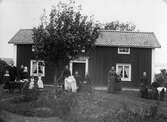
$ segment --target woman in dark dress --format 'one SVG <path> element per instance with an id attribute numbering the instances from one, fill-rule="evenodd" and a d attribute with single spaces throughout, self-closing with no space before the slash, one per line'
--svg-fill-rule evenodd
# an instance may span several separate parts
<path id="1" fill-rule="evenodd" d="M 18 73 L 19 78 L 17 79 L 22 80 L 23 80 L 24 69 L 24 65 L 21 65 L 19 70 Z"/>
<path id="2" fill-rule="evenodd" d="M 108 73 L 108 93 L 111 93 L 115 92 L 116 88 L 117 76 L 115 69 L 115 68 L 116 67 L 112 66 Z"/>
<path id="3" fill-rule="evenodd" d="M 141 89 L 140 87 L 141 98 L 148 98 L 148 85 L 149 83 L 146 72 L 143 72 L 143 75 L 141 79 Z"/>
<path id="4" fill-rule="evenodd" d="M 75 80 L 76 78 L 76 82 L 78 89 L 76 90 L 80 91 L 82 83 L 82 79 L 81 76 L 80 76 L 78 71 L 76 71 L 74 75 Z"/>

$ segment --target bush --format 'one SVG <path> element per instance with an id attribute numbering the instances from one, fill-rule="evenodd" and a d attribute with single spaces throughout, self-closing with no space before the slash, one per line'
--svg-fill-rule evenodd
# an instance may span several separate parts
<path id="1" fill-rule="evenodd" d="M 75 106 L 77 105 L 76 95 L 73 93 L 64 93 L 66 94 L 57 98 L 54 104 L 54 113 L 56 113 L 58 117 L 59 116 L 61 118 L 65 118 L 63 117 L 68 116 L 71 111 L 74 107 Z"/>
<path id="2" fill-rule="evenodd" d="M 1 109 L 0 112 L 0 122 L 6 122 L 5 119 L 6 116 L 3 115 Z"/>
<path id="3" fill-rule="evenodd" d="M 159 102 L 155 103 L 157 104 L 152 104 L 149 108 L 145 108 L 140 111 L 136 112 L 129 110 L 127 106 L 125 104 L 123 111 L 119 112 L 118 113 L 115 118 L 116 118 L 120 121 L 118 122 L 162 122 L 167 121 L 167 117 L 166 119 L 165 115 L 161 114 L 158 114 L 158 112 Z M 108 118 L 109 118 L 108 116 L 107 120 Z M 105 121 L 107 122 L 109 121 Z"/>
<path id="4" fill-rule="evenodd" d="M 15 97 L 14 99 L 1 102 L 0 107 L 1 108 L 4 110 L 14 113 L 19 114 L 26 116 L 32 116 L 45 117 L 49 117 L 54 116 L 59 117 L 63 119 L 66 119 L 66 116 L 68 116 L 74 107 L 75 106 L 77 105 L 76 95 L 74 93 L 70 93 L 64 92 L 62 95 L 55 97 L 55 93 L 52 88 L 52 90 L 48 91 L 44 91 L 40 94 L 38 98 L 36 98 L 38 92 L 31 90 L 33 91 L 27 91 L 24 95 L 26 96 Z"/>
<path id="5" fill-rule="evenodd" d="M 3 75 L 5 71 L 8 67 L 9 65 L 4 61 L 0 59 L 0 84 L 4 82 L 2 81 L 3 79 Z"/>
<path id="6" fill-rule="evenodd" d="M 39 95 L 40 95 L 40 92 L 38 88 L 34 88 L 32 89 L 28 89 L 24 90 L 23 97 L 24 95 L 24 101 L 26 102 L 27 100 L 27 102 L 35 100 L 37 100 Z"/>
<path id="7" fill-rule="evenodd" d="M 37 100 L 40 94 L 40 92 L 36 83 L 35 81 L 34 88 L 33 89 L 29 89 L 29 83 L 31 82 L 27 82 L 24 84 L 23 91 L 24 101 L 26 102 L 27 101 L 28 102 L 33 100 Z"/>
<path id="8" fill-rule="evenodd" d="M 167 87 L 167 73 L 166 69 L 162 69 L 161 72 L 161 73 L 155 75 L 155 82 L 159 84 L 161 86 L 162 85 L 166 87 Z"/>

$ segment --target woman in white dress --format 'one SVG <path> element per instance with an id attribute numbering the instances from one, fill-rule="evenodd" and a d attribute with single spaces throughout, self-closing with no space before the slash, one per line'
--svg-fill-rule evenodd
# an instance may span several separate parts
<path id="1" fill-rule="evenodd" d="M 70 77 L 65 78 L 64 82 L 65 90 L 75 92 L 77 91 L 77 87 L 75 78 L 72 76 L 68 76 Z"/>
<path id="2" fill-rule="evenodd" d="M 29 89 L 33 89 L 34 87 L 34 78 L 31 78 L 30 81 L 29 85 Z"/>

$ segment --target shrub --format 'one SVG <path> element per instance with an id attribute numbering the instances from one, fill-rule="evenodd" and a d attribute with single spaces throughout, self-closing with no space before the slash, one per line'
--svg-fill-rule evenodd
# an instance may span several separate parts
<path id="1" fill-rule="evenodd" d="M 33 89 L 29 89 L 29 83 L 31 82 L 26 82 L 24 85 L 23 91 L 24 101 L 26 102 L 27 101 L 28 102 L 33 100 L 37 100 L 40 94 L 40 92 L 38 88 L 37 83 L 36 84 L 37 80 L 34 85 L 34 88 Z"/>
<path id="2" fill-rule="evenodd" d="M 64 119 L 70 114 L 73 109 L 77 104 L 76 94 L 75 93 L 65 92 L 61 92 L 63 93 L 59 96 L 56 96 L 55 98 L 55 92 L 53 89 L 44 91 L 39 95 L 36 95 L 40 92 L 38 91 L 34 91 L 37 89 L 33 89 L 33 90 L 24 91 L 24 95 L 19 97 L 15 97 L 14 99 L 5 101 L 1 103 L 0 107 L 2 107 L 2 109 L 18 114 L 20 114 L 26 116 L 34 116 L 45 117 L 56 116 L 61 118 Z M 35 97 L 38 96 L 40 97 Z"/>
<path id="3" fill-rule="evenodd" d="M 0 59 L 0 84 L 4 82 L 2 81 L 3 79 L 3 75 L 5 71 L 8 67 L 8 64 L 4 61 Z"/>
<path id="4" fill-rule="evenodd" d="M 61 86 L 55 86 L 55 95 L 58 97 L 64 95 L 65 92 Z"/>
<path id="5" fill-rule="evenodd" d="M 161 73 L 155 75 L 155 82 L 156 82 L 161 85 L 165 85 L 163 86 L 167 87 L 167 73 L 166 69 L 161 69 Z"/>
<path id="6" fill-rule="evenodd" d="M 164 116 L 166 115 L 160 114 L 158 112 L 159 102 L 158 102 L 154 104 L 153 104 L 149 107 L 148 108 L 144 108 L 138 111 L 134 111 L 130 110 L 130 108 L 125 104 L 123 104 L 123 108 L 122 108 L 117 111 L 113 113 L 114 112 L 108 112 L 102 116 L 99 116 L 97 119 L 98 122 L 163 122 L 167 121 L 167 117 Z"/>
<path id="7" fill-rule="evenodd" d="M 26 101 L 29 102 L 27 101 L 37 100 L 39 95 L 39 90 L 36 88 L 32 88 L 34 89 L 28 89 L 24 91 L 24 101 Z"/>
<path id="8" fill-rule="evenodd" d="M 63 118 L 69 114 L 74 107 L 75 106 L 77 105 L 76 95 L 73 93 L 65 93 L 64 95 L 57 98 L 54 105 L 54 113 L 56 113 L 58 117 L 59 116 L 61 118 Z"/>
<path id="9" fill-rule="evenodd" d="M 5 121 L 6 117 L 7 116 L 2 115 L 2 111 L 0 109 L 0 122 L 7 122 Z"/>
<path id="10" fill-rule="evenodd" d="M 157 104 L 152 104 L 149 108 L 145 108 L 140 111 L 136 112 L 129 110 L 129 108 L 125 105 L 124 104 L 123 111 L 117 112 L 119 113 L 115 115 L 117 116 L 114 118 L 116 118 L 118 122 L 162 122 L 167 121 L 167 117 L 166 119 L 165 115 L 161 114 L 158 114 L 158 112 L 159 102 L 155 103 Z M 104 122 L 108 122 L 109 118 L 110 119 L 112 118 L 108 116 L 103 118 L 107 119 L 107 121 L 105 120 Z"/>

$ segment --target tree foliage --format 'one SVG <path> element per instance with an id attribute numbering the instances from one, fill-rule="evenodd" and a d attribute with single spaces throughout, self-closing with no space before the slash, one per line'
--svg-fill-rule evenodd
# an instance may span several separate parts
<path id="1" fill-rule="evenodd" d="M 159 83 L 161 85 L 159 86 L 163 86 L 167 87 L 167 70 L 165 69 L 161 69 L 161 72 L 160 73 L 155 75 L 155 82 Z"/>
<path id="2" fill-rule="evenodd" d="M 118 21 L 114 21 L 104 24 L 104 29 L 106 30 L 110 30 L 123 31 L 136 31 L 136 26 L 133 24 L 128 22 L 124 23 L 122 23 Z"/>
<path id="3" fill-rule="evenodd" d="M 5 61 L 4 61 L 0 59 L 0 83 L 4 82 L 3 81 L 3 75 L 5 71 L 6 69 L 7 71 L 8 65 Z"/>
<path id="4" fill-rule="evenodd" d="M 63 3 L 61 2 L 56 5 L 51 11 L 49 16 L 49 20 L 46 20 L 46 16 L 45 18 L 44 16 L 45 20 L 42 20 L 41 24 L 33 29 L 33 38 L 35 43 L 34 45 L 35 49 L 35 53 L 38 59 L 44 59 L 47 61 L 51 61 L 55 63 L 56 64 L 60 61 L 64 63 L 68 63 L 71 60 L 80 56 L 81 55 L 88 55 L 88 54 L 94 46 L 95 41 L 98 37 L 99 33 L 98 28 L 90 17 L 83 15 L 81 11 L 81 7 L 76 5 L 74 1 L 70 1 L 69 3 Z"/>

